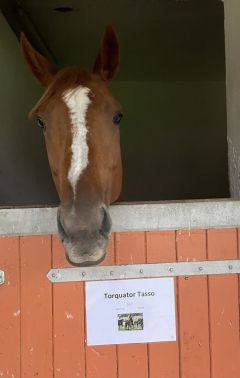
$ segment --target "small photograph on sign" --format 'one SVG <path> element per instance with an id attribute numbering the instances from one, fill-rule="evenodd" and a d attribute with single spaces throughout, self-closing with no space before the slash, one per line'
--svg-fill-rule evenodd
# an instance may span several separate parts
<path id="1" fill-rule="evenodd" d="M 125 314 L 118 314 L 118 331 L 136 331 L 143 330 L 144 328 L 143 317 L 143 313 L 129 313 Z"/>

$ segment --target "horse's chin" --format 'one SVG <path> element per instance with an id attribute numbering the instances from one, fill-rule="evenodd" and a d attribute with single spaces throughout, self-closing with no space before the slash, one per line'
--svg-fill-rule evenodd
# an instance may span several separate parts
<path id="1" fill-rule="evenodd" d="M 97 265 L 101 263 L 105 259 L 106 253 L 104 253 L 100 259 L 96 260 L 92 260 L 89 258 L 88 257 L 86 258 L 81 257 L 81 258 L 74 259 L 74 261 L 70 259 L 68 254 L 66 252 L 66 255 L 65 255 L 68 262 L 72 265 L 78 267 L 88 267 Z"/>
<path id="2" fill-rule="evenodd" d="M 100 238 L 102 239 L 98 241 L 98 245 L 96 247 L 87 249 L 85 246 L 85 252 L 82 252 L 81 247 L 81 241 L 79 241 L 75 244 L 72 243 L 68 241 L 63 241 L 62 243 L 64 248 L 67 261 L 72 265 L 76 266 L 83 267 L 91 266 L 100 264 L 105 258 L 106 256 L 107 244 L 108 240 L 104 238 Z"/>

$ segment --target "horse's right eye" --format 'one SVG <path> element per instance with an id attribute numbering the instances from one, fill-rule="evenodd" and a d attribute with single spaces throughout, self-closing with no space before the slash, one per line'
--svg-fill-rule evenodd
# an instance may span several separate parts
<path id="1" fill-rule="evenodd" d="M 120 112 L 116 112 L 113 118 L 113 122 L 117 125 L 119 125 L 123 116 L 124 115 Z"/>
<path id="2" fill-rule="evenodd" d="M 44 130 L 46 129 L 46 126 L 44 122 L 41 118 L 42 117 L 37 117 L 36 122 L 38 127 Z"/>

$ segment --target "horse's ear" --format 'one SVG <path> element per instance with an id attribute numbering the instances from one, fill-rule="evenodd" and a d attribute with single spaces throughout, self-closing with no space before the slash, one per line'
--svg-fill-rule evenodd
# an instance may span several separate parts
<path id="1" fill-rule="evenodd" d="M 110 80 L 114 75 L 118 67 L 119 63 L 119 46 L 118 39 L 114 30 L 111 25 L 107 25 L 98 54 L 95 61 L 93 72 L 98 73 L 105 80 Z"/>
<path id="2" fill-rule="evenodd" d="M 43 56 L 34 49 L 24 34 L 25 33 L 21 33 L 20 38 L 20 43 L 23 54 L 28 65 L 31 71 L 35 78 L 39 81 L 41 85 L 45 87 L 48 86 L 57 71 L 55 67 L 53 67 L 49 61 Z"/>

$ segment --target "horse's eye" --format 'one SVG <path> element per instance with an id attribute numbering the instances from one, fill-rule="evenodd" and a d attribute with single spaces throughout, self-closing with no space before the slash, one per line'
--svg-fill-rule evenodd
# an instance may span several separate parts
<path id="1" fill-rule="evenodd" d="M 116 112 L 113 118 L 113 122 L 117 125 L 119 125 L 123 116 L 124 115 L 120 112 Z"/>
<path id="2" fill-rule="evenodd" d="M 44 130 L 46 129 L 46 126 L 44 122 L 41 118 L 42 117 L 37 117 L 36 122 L 38 127 Z"/>

